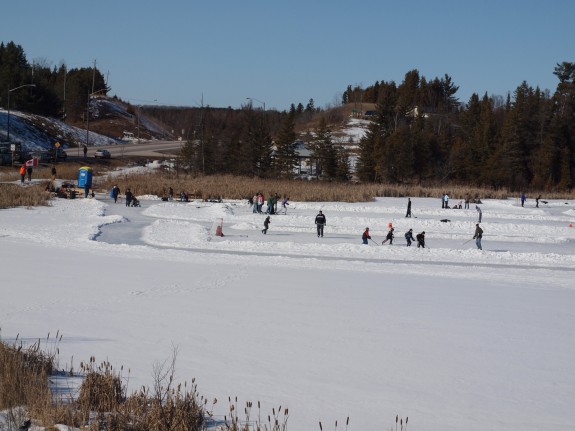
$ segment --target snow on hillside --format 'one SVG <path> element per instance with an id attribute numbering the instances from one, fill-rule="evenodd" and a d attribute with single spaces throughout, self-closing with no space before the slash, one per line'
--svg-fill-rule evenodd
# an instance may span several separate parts
<path id="1" fill-rule="evenodd" d="M 10 110 L 10 137 L 12 141 L 17 141 L 22 143 L 24 151 L 48 150 L 52 148 L 54 143 L 57 141 L 65 148 L 78 145 L 83 145 L 86 141 L 86 130 L 84 129 L 72 126 L 58 120 Z M 90 145 L 96 146 L 117 144 L 118 140 L 90 131 L 89 135 Z M 7 134 L 7 110 L 0 110 L 0 129 L 3 135 Z"/>

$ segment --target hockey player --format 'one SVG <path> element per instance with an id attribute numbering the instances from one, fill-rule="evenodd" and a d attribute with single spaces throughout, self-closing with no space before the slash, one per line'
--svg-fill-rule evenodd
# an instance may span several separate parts
<path id="1" fill-rule="evenodd" d="M 477 240 L 476 241 L 477 248 L 480 250 L 482 250 L 481 240 L 482 238 L 483 231 L 479 224 L 476 224 L 475 235 L 474 233 L 473 239 Z"/>
<path id="2" fill-rule="evenodd" d="M 415 239 L 413 236 L 413 229 L 409 229 L 408 233 L 407 231 L 404 236 L 407 242 L 407 245 L 408 247 L 411 246 L 412 241 L 415 241 Z"/>
<path id="3" fill-rule="evenodd" d="M 394 229 L 395 228 L 391 227 L 386 236 L 386 238 L 382 243 L 382 245 L 386 243 L 388 240 L 390 243 L 390 245 L 392 245 L 394 236 Z"/>
<path id="4" fill-rule="evenodd" d="M 262 231 L 263 234 L 267 234 L 267 231 L 269 227 L 270 221 L 271 223 L 270 216 L 268 215 L 265 220 L 264 223 L 264 229 Z"/>
<path id="5" fill-rule="evenodd" d="M 315 223 L 317 228 L 317 236 L 319 237 L 323 237 L 324 226 L 326 225 L 326 217 L 322 212 L 321 209 L 315 219 Z"/>
<path id="6" fill-rule="evenodd" d="M 366 228 L 363 234 L 362 235 L 362 243 L 364 244 L 368 244 L 368 239 L 371 239 L 371 237 L 369 233 L 369 227 L 366 227 Z"/>
<path id="7" fill-rule="evenodd" d="M 417 245 L 418 247 L 425 248 L 425 231 L 424 231 L 419 234 L 416 235 L 416 237 L 418 245 Z"/>

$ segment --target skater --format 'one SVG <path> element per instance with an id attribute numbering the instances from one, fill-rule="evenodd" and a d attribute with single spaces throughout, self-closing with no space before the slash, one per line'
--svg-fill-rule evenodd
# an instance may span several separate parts
<path id="1" fill-rule="evenodd" d="M 86 158 L 88 150 L 86 145 L 84 145 L 83 148 L 83 152 L 84 158 Z"/>
<path id="2" fill-rule="evenodd" d="M 264 222 L 264 229 L 262 231 L 263 234 L 267 234 L 267 231 L 269 227 L 269 223 L 271 222 L 270 217 L 268 214 Z"/>
<path id="3" fill-rule="evenodd" d="M 477 240 L 476 241 L 477 248 L 480 250 L 482 250 L 481 240 L 482 238 L 483 231 L 478 223 L 477 225 L 476 223 L 475 235 L 474 233 L 473 239 Z"/>
<path id="4" fill-rule="evenodd" d="M 524 193 L 522 193 L 521 196 L 521 206 L 524 207 L 524 204 L 526 200 L 526 197 Z"/>
<path id="5" fill-rule="evenodd" d="M 88 197 L 90 193 L 90 188 L 88 183 L 86 181 L 84 188 L 84 197 L 87 198 L 88 198 Z"/>
<path id="6" fill-rule="evenodd" d="M 407 246 L 409 247 L 410 245 L 411 247 L 412 241 L 415 241 L 415 239 L 413 236 L 413 229 L 409 229 L 409 231 L 404 234 L 406 235 L 404 235 L 407 242 Z"/>
<path id="7" fill-rule="evenodd" d="M 266 213 L 269 214 L 275 214 L 274 209 L 274 199 L 272 195 L 271 194 L 268 198 L 267 203 L 267 208 Z"/>
<path id="8" fill-rule="evenodd" d="M 51 172 L 51 180 L 54 181 L 55 181 L 57 173 L 57 171 L 55 165 L 52 165 Z"/>
<path id="9" fill-rule="evenodd" d="M 362 243 L 367 245 L 368 244 L 368 240 L 372 238 L 371 237 L 369 233 L 369 227 L 366 227 L 366 228 L 363 234 L 362 235 Z"/>
<path id="10" fill-rule="evenodd" d="M 24 164 L 23 163 L 19 170 L 20 176 L 21 184 L 23 184 L 25 179 L 26 173 L 26 168 Z"/>
<path id="11" fill-rule="evenodd" d="M 287 207 L 289 204 L 289 197 L 285 196 L 284 196 L 281 203 L 281 211 L 285 214 L 287 214 Z"/>
<path id="12" fill-rule="evenodd" d="M 444 207 L 445 209 L 449 209 L 450 208 L 449 205 L 449 197 L 447 193 L 444 196 Z"/>
<path id="13" fill-rule="evenodd" d="M 425 231 L 424 231 L 419 234 L 416 235 L 417 243 L 418 243 L 417 247 L 425 248 Z"/>
<path id="14" fill-rule="evenodd" d="M 539 208 L 539 200 L 541 199 L 541 195 L 540 193 L 536 199 L 536 208 Z"/>
<path id="15" fill-rule="evenodd" d="M 253 208 L 252 211 L 253 213 L 257 213 L 258 211 L 258 194 L 255 194 L 252 199 Z"/>
<path id="16" fill-rule="evenodd" d="M 325 214 L 324 216 L 321 210 L 320 210 L 318 215 L 317 215 L 315 219 L 315 223 L 317 228 L 317 236 L 319 237 L 323 237 L 324 227 L 326 224 L 326 219 Z"/>
<path id="17" fill-rule="evenodd" d="M 478 223 L 481 223 L 482 219 L 482 212 L 481 208 L 476 205 L 476 208 L 475 206 L 477 213 L 478 211 Z"/>
<path id="18" fill-rule="evenodd" d="M 405 218 L 406 217 L 412 218 L 411 217 L 411 202 L 410 198 L 408 198 L 407 211 Z"/>
<path id="19" fill-rule="evenodd" d="M 133 199 L 133 195 L 130 189 L 128 188 L 125 194 L 125 198 L 126 202 L 125 203 L 126 207 L 130 207 Z"/>
<path id="20" fill-rule="evenodd" d="M 469 209 L 470 200 L 470 196 L 468 193 L 465 198 L 465 202 L 464 207 L 465 209 Z"/>
<path id="21" fill-rule="evenodd" d="M 263 204 L 264 202 L 264 197 L 262 193 L 260 193 L 262 192 L 258 193 L 257 203 L 258 203 L 257 211 L 258 213 L 262 213 Z"/>
<path id="22" fill-rule="evenodd" d="M 172 187 L 169 187 L 168 193 L 168 197 L 167 195 L 169 201 L 173 201 L 174 192 Z"/>
<path id="23" fill-rule="evenodd" d="M 386 238 L 382 243 L 382 245 L 386 243 L 388 240 L 390 243 L 390 245 L 392 245 L 394 236 L 394 229 L 395 228 L 391 227 L 386 236 Z"/>
<path id="24" fill-rule="evenodd" d="M 26 169 L 27 176 L 28 180 L 28 182 L 31 182 L 31 178 L 33 170 L 32 166 L 28 166 Z"/>

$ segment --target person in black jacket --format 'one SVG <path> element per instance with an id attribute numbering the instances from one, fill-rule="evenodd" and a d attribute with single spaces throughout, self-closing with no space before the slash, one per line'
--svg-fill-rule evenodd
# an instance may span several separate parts
<path id="1" fill-rule="evenodd" d="M 411 218 L 412 214 L 411 216 L 411 200 L 412 199 L 408 198 L 407 210 L 405 218 L 406 217 L 407 217 Z"/>
<path id="2" fill-rule="evenodd" d="M 416 237 L 418 244 L 418 248 L 420 247 L 425 248 L 425 231 L 424 231 L 419 234 L 416 235 Z"/>
<path id="3" fill-rule="evenodd" d="M 264 230 L 263 228 L 262 233 L 267 234 L 267 231 L 269 227 L 269 223 L 271 222 L 270 217 L 268 214 L 264 222 Z"/>
<path id="4" fill-rule="evenodd" d="M 125 193 L 125 203 L 126 207 L 130 207 L 132 202 L 133 196 L 133 195 L 130 189 L 128 188 Z"/>
<path id="5" fill-rule="evenodd" d="M 323 237 L 324 227 L 326 224 L 326 218 L 322 211 L 320 210 L 318 215 L 317 215 L 315 219 L 315 223 L 317 228 L 317 236 L 319 237 Z"/>
<path id="6" fill-rule="evenodd" d="M 394 229 L 395 228 L 391 227 L 387 234 L 386 238 L 382 243 L 382 245 L 386 243 L 388 240 L 390 243 L 390 245 L 392 245 L 394 236 Z"/>
<path id="7" fill-rule="evenodd" d="M 482 250 L 481 240 L 482 238 L 483 231 L 478 223 L 477 225 L 476 223 L 476 228 L 475 233 L 473 237 L 476 241 L 477 248 L 480 250 Z"/>

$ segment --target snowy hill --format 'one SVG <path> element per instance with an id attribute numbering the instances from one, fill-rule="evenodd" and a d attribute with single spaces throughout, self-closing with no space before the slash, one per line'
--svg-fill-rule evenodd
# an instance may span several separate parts
<path id="1" fill-rule="evenodd" d="M 129 112 L 128 105 L 118 100 L 105 97 L 93 98 L 91 103 L 89 133 L 89 146 L 113 145 L 121 142 L 123 132 L 127 130 L 132 132 L 138 128 L 143 139 L 163 139 L 170 138 L 170 133 L 158 123 L 144 115 L 140 115 L 139 121 L 136 115 Z M 83 145 L 87 142 L 86 124 L 76 126 L 65 123 L 56 119 L 10 110 L 10 140 L 23 143 L 23 151 L 49 150 L 55 142 L 59 142 L 63 148 L 77 147 Z M 5 140 L 7 136 L 8 118 L 8 112 L 0 108 L 0 139 Z"/>

